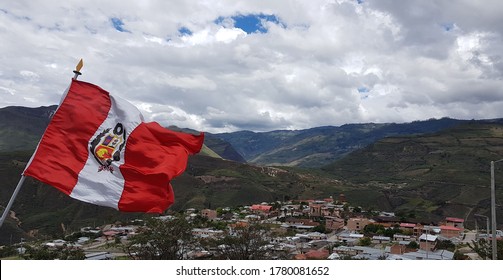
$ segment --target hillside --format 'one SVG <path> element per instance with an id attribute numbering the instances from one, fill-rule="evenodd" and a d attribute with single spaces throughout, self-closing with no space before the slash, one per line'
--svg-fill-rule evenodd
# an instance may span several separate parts
<path id="1" fill-rule="evenodd" d="M 319 177 L 305 172 L 268 167 L 259 167 L 212 157 L 198 155 L 190 157 L 186 172 L 172 181 L 175 194 L 175 204 L 167 211 L 178 211 L 190 208 L 204 209 L 203 208 L 231 207 L 286 199 L 337 196 L 344 188 L 341 183 L 328 177 Z M 28 177 L 13 206 L 15 217 L 9 217 L 0 231 L 0 244 L 7 244 L 11 238 L 18 241 L 22 238 L 28 239 L 34 236 L 60 236 L 66 231 L 78 230 L 81 226 L 99 225 L 120 220 L 129 220 L 146 216 L 148 214 L 130 213 L 122 213 L 110 208 L 97 206 L 72 199 L 53 188 Z M 10 197 L 30 156 L 28 152 L 17 152 L 15 153 L 0 153 L 0 205 L 5 206 Z"/>
<path id="2" fill-rule="evenodd" d="M 439 120 L 433 119 L 431 120 L 400 124 L 391 123 L 379 124 L 370 123 L 366 124 L 351 124 L 340 126 L 332 126 L 320 127 L 302 130 L 283 130 L 267 132 L 258 132 L 244 131 L 216 134 L 214 135 L 230 143 L 248 162 L 261 165 L 293 166 L 313 168 L 321 167 L 341 158 L 351 152 L 364 147 L 382 138 L 397 135 L 409 135 L 431 133 L 455 126 L 466 121 L 444 118 Z"/>
<path id="3" fill-rule="evenodd" d="M 198 155 L 190 157 L 186 172 L 172 182 L 175 192 L 176 202 L 168 211 L 178 211 L 189 208 L 207 208 L 227 207 L 279 200 L 321 198 L 344 193 L 351 205 L 361 206 L 366 209 L 396 211 L 402 218 L 435 223 L 445 216 L 464 217 L 470 222 L 474 213 L 489 216 L 489 161 L 503 158 L 503 120 L 481 121 L 465 121 L 442 119 L 404 124 L 358 124 L 335 127 L 323 127 L 294 131 L 278 131 L 259 133 L 245 131 L 223 134 L 207 134 L 203 151 Z M 14 214 L 0 230 L 0 243 L 43 235 L 59 236 L 66 231 L 89 225 L 143 217 L 143 214 L 121 213 L 109 208 L 94 206 L 70 198 L 51 187 L 28 178 L 13 207 Z M 55 107 L 28 108 L 8 107 L 0 110 L 0 205 L 5 206 Z M 497 165 L 496 181 L 503 180 L 503 162 Z M 503 201 L 503 189 L 497 187 L 499 206 Z M 498 207 L 498 222 L 503 225 L 502 208 Z M 323 164 L 323 169 L 302 169 L 298 167 L 314 167 Z M 252 164 L 243 163 L 245 159 L 251 160 Z M 277 163 L 277 167 L 264 166 Z"/>
<path id="4" fill-rule="evenodd" d="M 0 152 L 5 151 L 17 151 L 31 149 L 36 146 L 40 138 L 49 122 L 50 117 L 57 107 L 56 106 L 33 108 L 19 107 L 13 106 L 0 109 Z"/>
<path id="5" fill-rule="evenodd" d="M 456 216 L 469 219 L 476 213 L 490 216 L 490 161 L 503 158 L 503 123 L 499 120 L 491 122 L 474 122 L 465 124 L 440 132 L 426 135 L 390 137 L 381 140 L 363 149 L 353 152 L 346 157 L 324 168 L 324 170 L 339 178 L 355 183 L 374 187 L 384 193 L 388 202 L 393 210 L 409 216 L 419 215 L 434 220 L 442 216 Z M 496 182 L 503 182 L 503 166 L 497 163 L 496 174 Z M 503 203 L 503 188 L 497 188 L 497 204 Z M 500 205 L 497 211 L 499 224 L 503 224 L 503 209 Z"/>

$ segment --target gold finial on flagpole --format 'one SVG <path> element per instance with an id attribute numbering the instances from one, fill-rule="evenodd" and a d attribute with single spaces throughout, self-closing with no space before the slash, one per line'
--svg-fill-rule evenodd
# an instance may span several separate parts
<path id="1" fill-rule="evenodd" d="M 83 75 L 82 74 L 80 71 L 83 66 L 83 59 L 80 59 L 80 60 L 76 66 L 76 68 L 73 72 L 75 73 L 75 77 L 74 75 L 73 79 L 77 79 L 79 75 Z"/>

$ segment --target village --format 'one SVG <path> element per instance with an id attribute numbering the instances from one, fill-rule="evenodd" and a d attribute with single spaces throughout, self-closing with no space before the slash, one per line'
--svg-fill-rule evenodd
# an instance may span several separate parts
<path id="1" fill-rule="evenodd" d="M 351 259 L 374 260 L 431 260 L 482 259 L 469 245 L 480 239 L 487 238 L 487 234 L 481 234 L 485 231 L 472 231 L 465 229 L 464 220 L 457 217 L 446 217 L 437 225 L 427 225 L 405 221 L 389 212 L 375 212 L 369 213 L 358 207 L 350 207 L 345 198 L 342 194 L 336 200 L 331 197 L 319 200 L 305 200 L 256 204 L 235 208 L 201 209 L 187 209 L 180 215 L 166 215 L 155 218 L 166 221 L 184 218 L 189 222 L 202 219 L 220 225 L 216 227 L 191 227 L 191 233 L 193 238 L 203 244 L 208 240 L 221 240 L 227 235 L 236 235 L 238 227 L 247 227 L 253 224 L 260 224 L 268 231 L 261 233 L 262 249 L 266 249 L 267 259 L 326 260 L 347 260 Z M 72 242 L 61 239 L 54 240 L 41 244 L 48 249 L 66 247 L 77 248 L 83 251 L 85 258 L 90 260 L 131 258 L 116 244 L 125 244 L 144 227 L 144 220 L 135 220 L 126 224 L 118 223 L 95 227 L 85 227 L 81 229 L 81 236 Z M 183 259 L 213 259 L 218 257 L 218 249 L 199 245 L 192 247 L 183 254 Z M 498 231 L 498 240 L 503 237 L 502 231 Z M 18 253 L 24 253 L 21 245 Z"/>

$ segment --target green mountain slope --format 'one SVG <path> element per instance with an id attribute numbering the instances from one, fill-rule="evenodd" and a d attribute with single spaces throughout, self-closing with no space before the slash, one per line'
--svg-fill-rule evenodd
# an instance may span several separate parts
<path id="1" fill-rule="evenodd" d="M 405 135 L 429 133 L 452 127 L 465 121 L 444 118 L 437 120 L 419 121 L 410 123 L 398 124 L 393 123 L 381 124 L 350 124 L 337 127 L 333 126 L 320 127 L 302 130 L 289 131 L 285 130 L 259 133 L 244 131 L 214 135 L 228 142 L 249 162 L 262 165 L 276 165 L 306 167 L 314 168 L 323 166 L 341 158 L 352 151 L 362 148 L 382 138 L 397 135 Z"/>
<path id="2" fill-rule="evenodd" d="M 211 150 L 217 154 L 222 158 L 238 162 L 246 162 L 246 161 L 234 148 L 231 144 L 209 133 L 205 133 L 205 145 L 207 145 Z"/>
<path id="3" fill-rule="evenodd" d="M 205 208 L 230 207 L 287 199 L 321 197 L 338 195 L 345 188 L 342 184 L 328 177 L 324 178 L 300 171 L 267 167 L 259 167 L 208 156 L 197 155 L 190 157 L 186 172 L 172 181 L 175 195 L 175 204 L 167 211 L 179 211 L 189 208 L 201 209 Z M 17 197 L 12 209 L 15 215 L 9 218 L 0 230 L 0 244 L 7 244 L 12 240 L 17 242 L 22 238 L 27 239 L 46 236 L 60 237 L 65 233 L 77 230 L 81 227 L 134 219 L 144 217 L 148 214 L 130 213 L 122 213 L 110 208 L 96 206 L 73 199 L 53 188 L 28 177 Z M 30 156 L 29 152 L 16 152 L 14 153 L 0 153 L 0 205 L 5 207 L 11 195 Z"/>
<path id="4" fill-rule="evenodd" d="M 409 215 L 420 215 L 435 221 L 444 216 L 455 216 L 471 219 L 475 213 L 489 216 L 490 190 L 490 161 L 503 158 L 503 123 L 498 121 L 484 123 L 478 122 L 468 123 L 457 127 L 433 134 L 414 136 L 391 137 L 383 139 L 363 149 L 354 152 L 323 169 L 335 176 L 354 183 L 373 187 L 383 193 L 393 210 Z M 503 182 L 503 166 L 498 166 L 496 174 L 497 181 Z M 497 188 L 497 201 L 503 202 L 503 188 Z M 498 214 L 498 223 L 503 224 L 503 208 L 499 207 Z"/>
<path id="5" fill-rule="evenodd" d="M 56 106 L 33 108 L 17 107 L 13 106 L 0 109 L 0 151 L 15 151 L 31 149 L 35 147 L 49 122 L 50 116 L 56 109 Z"/>

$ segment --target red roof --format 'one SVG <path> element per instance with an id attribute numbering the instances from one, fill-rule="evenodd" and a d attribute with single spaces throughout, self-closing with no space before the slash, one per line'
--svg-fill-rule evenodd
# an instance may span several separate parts
<path id="1" fill-rule="evenodd" d="M 251 210 L 266 211 L 270 211 L 272 208 L 272 206 L 268 205 L 252 205 L 251 208 Z"/>
<path id="2" fill-rule="evenodd" d="M 450 226 L 446 226 L 444 225 L 439 227 L 441 228 L 439 229 L 444 230 L 448 230 L 461 231 L 461 229 L 456 227 Z"/>
<path id="3" fill-rule="evenodd" d="M 417 225 L 416 224 L 410 223 L 400 223 L 400 227 L 413 228 Z"/>
<path id="4" fill-rule="evenodd" d="M 323 259 L 327 259 L 329 255 L 329 251 L 324 249 L 320 250 L 311 250 L 305 254 L 305 258 L 310 259 L 315 259 L 319 260 Z"/>
<path id="5" fill-rule="evenodd" d="M 452 217 L 446 217 L 446 221 L 460 223 L 464 223 L 464 219 Z"/>

